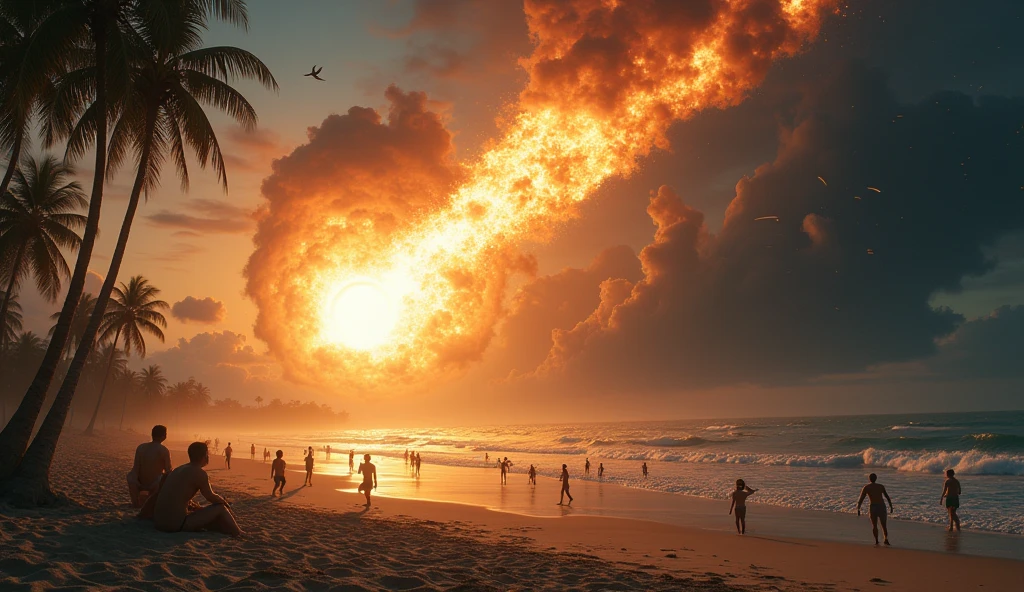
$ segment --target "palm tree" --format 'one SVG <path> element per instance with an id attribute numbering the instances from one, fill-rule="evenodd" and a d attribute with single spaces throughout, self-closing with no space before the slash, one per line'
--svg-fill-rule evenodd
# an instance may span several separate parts
<path id="1" fill-rule="evenodd" d="M 129 83 L 129 66 L 137 56 L 130 42 L 146 38 L 132 28 L 144 26 L 153 31 L 175 29 L 174 22 L 184 13 L 208 15 L 248 28 L 245 0 L 180 0 L 189 10 L 173 10 L 179 3 L 129 0 L 63 0 L 46 21 L 53 24 L 46 31 L 61 39 L 78 39 L 84 36 L 91 42 L 92 63 L 61 77 L 56 89 L 48 98 L 45 106 L 44 133 L 47 143 L 68 138 L 68 157 L 80 157 L 91 147 L 95 154 L 94 179 L 87 224 L 66 299 L 49 347 L 36 375 L 14 417 L 0 434 L 0 480 L 17 471 L 20 479 L 5 486 L 20 503 L 51 503 L 55 498 L 49 487 L 49 468 L 84 360 L 74 359 L 62 386 L 51 409 L 52 421 L 43 423 L 36 437 L 37 449 L 32 451 L 38 464 L 22 468 L 31 432 L 53 378 L 70 329 L 74 311 L 83 288 L 98 228 L 104 178 L 107 171 L 107 117 Z M 113 288 L 106 281 L 98 299 L 100 310 Z M 100 320 L 95 313 L 89 323 L 95 325 L 91 333 L 95 335 Z M 114 100 L 108 103 L 108 85 L 112 87 Z M 123 227 L 118 245 L 128 239 Z M 207 100 L 223 95 L 215 93 L 200 98 Z M 205 24 L 191 30 L 196 37 Z M 95 101 L 86 107 L 91 96 Z"/>
<path id="2" fill-rule="evenodd" d="M 18 332 L 22 330 L 22 310 L 20 304 L 17 300 L 17 295 L 10 297 L 5 316 L 0 318 L 0 332 L 2 332 L 0 339 L 4 344 L 14 342 Z M 6 294 L 0 291 L 0 297 L 6 298 Z"/>
<path id="3" fill-rule="evenodd" d="M 54 7 L 54 2 L 16 0 L 0 0 L 0 147 L 11 150 L 6 169 L 0 184 L 0 196 L 5 194 L 19 165 L 22 150 L 27 147 L 31 123 L 38 109 L 41 96 L 51 90 L 53 80 L 65 67 L 63 56 L 75 39 L 68 38 L 58 39 L 39 30 Z"/>
<path id="4" fill-rule="evenodd" d="M 86 201 L 80 183 L 68 180 L 75 171 L 48 154 L 39 161 L 29 155 L 16 172 L 10 191 L 0 197 L 0 252 L 3 258 L 3 268 L 8 277 L 0 312 L 0 318 L 4 318 L 10 301 L 24 276 L 33 275 L 39 292 L 49 301 L 55 301 L 60 291 L 62 279 L 71 275 L 61 249 L 75 250 L 82 240 L 75 232 L 85 226 L 86 218 L 74 212 L 85 207 Z"/>
<path id="5" fill-rule="evenodd" d="M 146 354 L 144 333 L 149 333 L 163 342 L 164 336 L 161 328 L 166 328 L 167 324 L 164 315 L 159 311 L 169 308 L 167 302 L 155 299 L 160 290 L 153 286 L 143 276 L 133 276 L 127 285 L 122 283 L 120 288 L 114 288 L 114 297 L 110 300 L 103 317 L 101 341 L 113 337 L 111 342 L 116 348 L 118 340 L 123 337 L 125 355 L 130 356 L 133 351 L 144 358 Z M 100 390 L 94 413 L 85 431 L 87 435 L 92 435 L 110 372 L 114 350 L 112 350 Z"/>
<path id="6" fill-rule="evenodd" d="M 256 404 L 257 402 L 257 407 L 260 408 L 262 403 L 264 399 L 260 396 L 257 396 L 255 399 Z"/>
<path id="7" fill-rule="evenodd" d="M 91 293 L 83 293 L 75 312 L 75 316 L 70 329 L 64 353 L 65 357 L 70 357 L 77 348 L 85 331 L 90 316 L 96 305 L 96 299 Z M 59 310 L 51 315 L 50 319 L 56 322 L 61 314 Z M 56 329 L 56 324 L 48 330 L 48 336 L 52 337 Z"/>
<path id="8" fill-rule="evenodd" d="M 167 379 L 163 376 L 161 368 L 157 365 L 153 364 L 142 370 L 139 377 L 141 390 L 149 398 L 154 399 L 163 395 L 167 385 Z"/>

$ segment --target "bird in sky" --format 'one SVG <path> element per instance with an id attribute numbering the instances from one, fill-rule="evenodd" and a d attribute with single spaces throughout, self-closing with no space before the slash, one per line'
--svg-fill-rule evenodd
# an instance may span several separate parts
<path id="1" fill-rule="evenodd" d="M 311 76 L 319 81 L 324 81 L 324 79 L 320 78 L 319 75 L 323 68 L 324 67 L 320 67 L 319 70 L 315 64 L 309 73 L 303 75 L 306 76 Z"/>

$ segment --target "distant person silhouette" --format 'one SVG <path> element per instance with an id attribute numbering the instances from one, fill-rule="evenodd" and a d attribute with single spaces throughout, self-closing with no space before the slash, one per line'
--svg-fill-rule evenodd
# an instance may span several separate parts
<path id="1" fill-rule="evenodd" d="M 602 479 L 604 471 L 603 463 L 599 463 L 598 472 L 598 477 Z"/>
<path id="2" fill-rule="evenodd" d="M 422 460 L 421 454 L 417 452 L 415 455 L 415 472 L 416 476 L 420 475 L 421 464 Z"/>
<path id="3" fill-rule="evenodd" d="M 585 475 L 589 475 L 590 473 L 590 468 L 591 464 L 589 460 L 589 458 L 587 458 L 585 462 Z"/>
<path id="4" fill-rule="evenodd" d="M 747 497 L 758 490 L 747 487 L 743 479 L 736 480 L 736 490 L 732 492 L 731 497 L 732 500 L 730 505 L 729 514 L 733 513 L 735 507 L 735 522 L 738 534 L 745 535 L 745 527 L 746 507 L 745 502 Z"/>
<path id="5" fill-rule="evenodd" d="M 365 454 L 363 463 L 359 465 L 358 473 L 363 475 L 363 482 L 358 486 L 357 491 L 364 493 L 366 500 L 365 506 L 368 507 L 371 505 L 371 490 L 377 489 L 377 475 L 375 465 L 370 462 L 371 458 L 370 454 Z"/>
<path id="6" fill-rule="evenodd" d="M 569 505 L 571 505 L 573 498 L 569 491 L 569 473 L 567 469 L 567 465 L 563 463 L 560 481 L 561 479 L 561 488 L 560 501 L 557 505 L 563 505 L 564 497 L 569 497 Z"/>
<path id="7" fill-rule="evenodd" d="M 268 448 L 264 448 L 263 455 L 263 462 L 266 463 L 268 459 L 269 461 L 270 455 Z"/>
<path id="8" fill-rule="evenodd" d="M 489 462 L 489 454 L 485 452 L 485 463 L 488 462 Z"/>
<path id="9" fill-rule="evenodd" d="M 169 450 L 161 443 L 166 440 L 167 432 L 166 427 L 162 425 L 155 425 L 151 431 L 151 442 L 140 444 L 136 449 L 132 468 L 127 475 L 127 483 L 132 506 L 138 508 L 143 505 L 142 492 L 149 496 L 156 493 L 165 474 L 170 473 L 172 469 Z"/>
<path id="10" fill-rule="evenodd" d="M 961 531 L 960 520 L 957 513 L 960 503 L 959 499 L 962 492 L 961 483 L 954 477 L 955 471 L 949 468 L 946 472 L 947 479 L 944 483 L 942 493 L 940 497 L 940 505 L 945 498 L 945 506 L 950 520 L 948 530 L 952 532 L 955 524 L 956 531 Z"/>
<path id="11" fill-rule="evenodd" d="M 326 448 L 326 459 L 324 459 L 330 461 L 330 457 L 332 450 L 330 445 L 327 445 Z"/>
<path id="12" fill-rule="evenodd" d="M 153 517 L 157 529 L 166 532 L 194 532 L 202 530 L 210 530 L 236 536 L 242 534 L 226 500 L 213 492 L 208 475 L 204 468 L 209 462 L 209 448 L 204 442 L 194 442 L 188 448 L 189 462 L 173 470 L 166 478 L 156 498 L 153 510 Z M 189 506 L 192 499 L 199 491 L 210 504 L 209 506 L 189 512 Z"/>
<path id="13" fill-rule="evenodd" d="M 354 449 L 350 449 L 349 456 L 349 466 L 350 470 L 354 469 L 355 468 L 354 461 Z"/>
<path id="14" fill-rule="evenodd" d="M 645 461 L 642 465 L 642 475 L 644 479 L 648 478 L 648 467 L 646 462 Z"/>
<path id="15" fill-rule="evenodd" d="M 304 485 L 312 486 L 311 480 L 313 472 L 314 460 L 313 456 L 314 456 L 313 448 L 310 446 L 308 449 L 308 453 L 305 457 L 305 463 L 306 475 Z"/>
<path id="16" fill-rule="evenodd" d="M 869 514 L 872 525 L 872 532 L 877 546 L 878 542 L 878 524 L 880 521 L 883 534 L 883 541 L 886 546 L 890 545 L 887 533 L 887 516 L 885 502 L 886 499 L 889 504 L 889 511 L 893 512 L 893 506 L 890 498 L 884 486 L 880 484 L 876 483 L 877 475 L 872 472 L 869 476 L 870 483 L 864 486 L 857 503 L 857 515 L 861 516 L 861 506 L 865 497 L 869 497 Z"/>
<path id="17" fill-rule="evenodd" d="M 231 457 L 233 450 L 229 441 L 227 446 L 224 450 L 226 468 L 230 470 L 231 466 Z"/>
<path id="18" fill-rule="evenodd" d="M 407 464 L 409 464 L 409 460 L 410 460 L 409 456 L 409 451 L 407 448 L 405 451 L 404 457 L 406 465 Z"/>
<path id="19" fill-rule="evenodd" d="M 528 473 L 528 483 L 536 486 L 536 470 L 535 466 L 531 464 Z"/>
<path id="20" fill-rule="evenodd" d="M 256 448 L 254 442 L 251 446 L 250 450 L 251 456 L 251 460 L 253 460 L 254 462 L 256 452 Z"/>
<path id="21" fill-rule="evenodd" d="M 214 441 L 214 451 L 215 453 L 219 452 L 220 449 L 219 444 L 219 438 L 216 438 Z"/>
<path id="22" fill-rule="evenodd" d="M 272 491 L 272 497 L 277 493 L 280 487 L 280 494 L 283 494 L 283 490 L 286 483 L 285 471 L 286 469 L 286 463 L 283 459 L 283 450 L 276 450 L 276 458 L 272 463 L 271 477 L 274 481 L 274 487 Z"/>
<path id="23" fill-rule="evenodd" d="M 500 464 L 501 476 L 501 482 L 503 485 L 507 483 L 507 473 L 513 464 L 506 456 Z"/>

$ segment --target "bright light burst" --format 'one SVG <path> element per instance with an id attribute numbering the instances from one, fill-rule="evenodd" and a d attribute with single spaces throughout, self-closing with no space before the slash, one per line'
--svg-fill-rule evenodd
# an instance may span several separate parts
<path id="1" fill-rule="evenodd" d="M 661 140 L 670 123 L 705 108 L 735 105 L 759 82 L 764 72 L 747 64 L 736 66 L 735 48 L 727 46 L 725 30 L 735 23 L 724 20 L 707 29 L 686 56 L 637 54 L 633 66 L 647 76 L 649 60 L 657 60 L 656 71 L 644 83 L 631 85 L 613 107 L 599 107 L 580 102 L 562 105 L 550 100 L 528 105 L 511 120 L 502 137 L 469 166 L 465 182 L 453 192 L 447 206 L 393 239 L 382 254 L 375 250 L 372 257 L 346 257 L 353 264 L 319 272 L 309 280 L 309 289 L 323 294 L 320 309 L 321 334 L 310 341 L 312 356 L 331 356 L 351 374 L 356 370 L 367 382 L 385 378 L 389 371 L 406 379 L 429 373 L 443 356 L 445 347 L 477 332 L 488 300 L 480 295 L 481 284 L 473 279 L 489 268 L 506 248 L 537 230 L 572 217 L 575 205 L 591 194 L 609 177 L 629 174 L 644 155 Z M 781 17 L 798 37 L 774 44 L 767 56 L 752 48 L 751 58 L 766 62 L 793 53 L 816 34 L 821 11 L 831 0 L 791 0 L 782 6 Z M 739 8 L 744 0 L 731 1 Z"/>

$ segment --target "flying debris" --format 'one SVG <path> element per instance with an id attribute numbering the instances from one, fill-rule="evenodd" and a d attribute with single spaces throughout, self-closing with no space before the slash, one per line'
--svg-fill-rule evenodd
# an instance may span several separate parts
<path id="1" fill-rule="evenodd" d="M 826 186 L 828 185 L 826 181 L 820 176 L 816 177 Z"/>
<path id="2" fill-rule="evenodd" d="M 754 221 L 769 220 L 773 220 L 777 222 L 779 222 L 780 221 L 778 216 L 771 215 L 773 216 L 764 216 L 755 218 Z"/>
<path id="3" fill-rule="evenodd" d="M 319 70 L 315 64 L 312 68 L 310 73 L 304 74 L 304 76 L 308 77 L 310 76 L 314 78 L 319 81 L 324 81 L 324 79 L 320 78 L 319 75 L 323 68 L 324 67 L 320 67 Z"/>
<path id="4" fill-rule="evenodd" d="M 854 199 L 856 200 L 860 200 L 863 199 L 859 196 L 854 196 Z"/>
<path id="5" fill-rule="evenodd" d="M 874 253 L 873 249 L 868 248 L 866 251 L 868 255 L 874 255 Z"/>
<path id="6" fill-rule="evenodd" d="M 869 186 L 866 188 L 877 193 L 881 193 L 880 189 L 873 187 Z"/>

